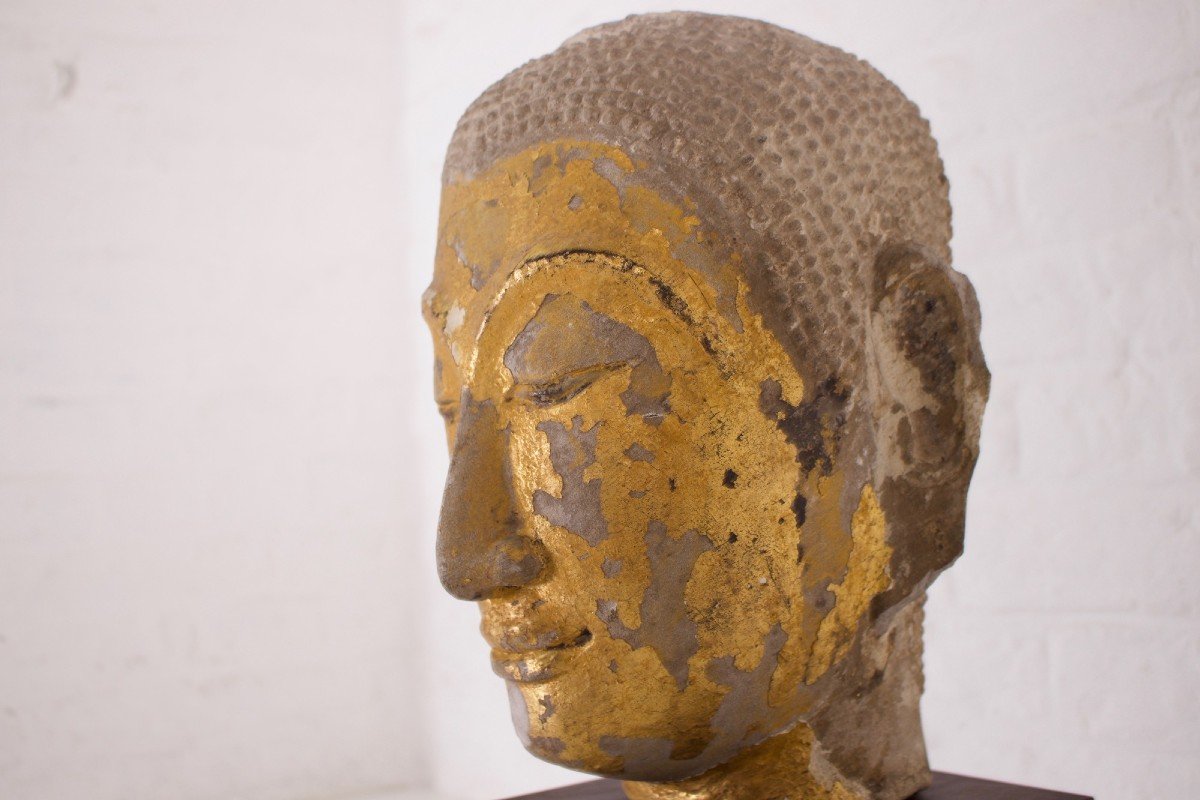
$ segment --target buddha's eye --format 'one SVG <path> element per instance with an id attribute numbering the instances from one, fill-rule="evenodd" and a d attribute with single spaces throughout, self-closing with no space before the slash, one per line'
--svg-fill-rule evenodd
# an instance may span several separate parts
<path id="1" fill-rule="evenodd" d="M 459 409 L 459 404 L 457 400 L 452 400 L 440 398 L 436 400 L 439 412 L 446 424 L 452 424 L 456 422 Z"/>
<path id="2" fill-rule="evenodd" d="M 574 398 L 601 378 L 626 366 L 624 362 L 607 363 L 571 372 L 543 382 L 519 385 L 515 389 L 515 394 L 539 407 L 549 407 L 564 403 Z"/>

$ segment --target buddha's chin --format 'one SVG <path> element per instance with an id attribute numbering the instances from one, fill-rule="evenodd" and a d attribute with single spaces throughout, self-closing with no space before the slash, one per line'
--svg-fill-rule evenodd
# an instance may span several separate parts
<path id="1" fill-rule="evenodd" d="M 679 781 L 698 776 L 719 765 L 718 761 L 710 762 L 677 762 L 670 759 L 660 759 L 655 755 L 644 761 L 636 752 L 638 745 L 649 744 L 653 753 L 659 745 L 670 746 L 669 740 L 645 740 L 621 739 L 620 744 L 633 746 L 634 752 L 618 756 L 606 753 L 592 741 L 576 743 L 578 747 L 573 747 L 561 739 L 552 737 L 533 737 L 523 745 L 528 752 L 541 760 L 570 769 L 602 777 L 626 781 L 653 783 L 665 783 Z M 583 752 L 587 754 L 581 757 L 571 757 L 571 752 Z M 637 763 L 626 763 L 631 755 Z"/>
<path id="2" fill-rule="evenodd" d="M 557 737 L 535 737 L 523 743 L 528 752 L 541 760 L 570 769 L 602 777 L 628 781 L 656 783 L 678 781 L 700 774 L 717 765 L 698 766 L 694 764 L 673 765 L 669 759 L 650 766 L 645 764 L 634 766 L 627 765 L 625 757 L 606 754 L 591 741 L 578 743 L 578 747 L 573 747 Z M 572 751 L 588 753 L 581 757 L 570 757 Z"/>
<path id="3" fill-rule="evenodd" d="M 663 716 L 660 725 L 647 725 L 645 719 L 636 731 L 622 729 L 623 715 L 619 713 L 602 713 L 600 704 L 595 702 L 596 690 L 585 691 L 563 678 L 534 683 L 506 681 L 514 727 L 525 749 L 541 760 L 574 770 L 627 781 L 654 782 L 677 781 L 704 773 L 733 755 L 718 747 L 705 747 L 704 742 L 692 743 L 679 740 L 680 719 Z"/>

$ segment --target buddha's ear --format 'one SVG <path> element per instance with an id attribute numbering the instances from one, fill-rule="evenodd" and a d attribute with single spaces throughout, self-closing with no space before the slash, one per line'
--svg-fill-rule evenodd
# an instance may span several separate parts
<path id="1" fill-rule="evenodd" d="M 989 376 L 979 345 L 979 308 L 969 281 L 921 247 L 903 245 L 886 248 L 876 260 L 872 284 L 869 342 L 875 442 L 874 480 L 892 530 L 890 536 L 913 556 L 905 580 L 898 580 L 897 591 L 948 564 L 961 552 L 963 518 L 967 485 L 976 459 L 982 410 L 988 394 Z"/>

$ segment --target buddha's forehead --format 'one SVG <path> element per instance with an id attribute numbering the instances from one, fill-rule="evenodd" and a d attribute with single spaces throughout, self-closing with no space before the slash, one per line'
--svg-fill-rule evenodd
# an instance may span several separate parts
<path id="1" fill-rule="evenodd" d="M 690 198 L 664 187 L 661 172 L 648 163 L 639 163 L 612 145 L 572 140 L 545 141 L 501 161 L 472 179 L 444 186 L 434 281 L 426 297 L 426 310 L 435 328 L 463 339 L 459 348 L 467 348 L 494 320 L 498 308 L 536 301 L 540 293 L 583 292 L 596 309 L 627 306 L 631 295 L 652 296 L 659 306 L 693 329 L 700 338 L 714 341 L 745 332 L 747 316 L 755 313 L 741 257 L 712 221 L 703 218 Z"/>
<path id="2" fill-rule="evenodd" d="M 659 165 L 634 159 L 618 147 L 595 142 L 555 138 L 500 160 L 470 180 L 448 183 L 443 190 L 434 294 L 487 303 L 521 277 L 518 273 L 529 262 L 557 254 L 577 252 L 610 254 L 643 268 L 668 292 L 671 284 L 682 280 L 701 287 L 713 308 L 735 327 L 740 327 L 737 309 L 739 283 L 745 276 L 740 253 L 731 244 L 719 221 L 700 214 L 693 199 L 665 180 Z"/>

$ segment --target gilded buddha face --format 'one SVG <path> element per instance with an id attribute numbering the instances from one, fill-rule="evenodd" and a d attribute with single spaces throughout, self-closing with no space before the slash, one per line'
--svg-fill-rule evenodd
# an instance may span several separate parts
<path id="1" fill-rule="evenodd" d="M 437 274 L 426 305 L 438 352 L 438 400 L 446 420 L 451 462 L 439 532 L 439 562 L 443 582 L 454 595 L 479 602 L 494 669 L 508 683 L 514 722 L 528 749 L 548 760 L 600 773 L 642 780 L 669 780 L 697 774 L 795 723 L 816 699 L 818 682 L 849 646 L 867 603 L 890 583 L 882 514 L 871 486 L 849 484 L 832 445 L 841 435 L 772 333 L 749 307 L 733 262 L 717 278 L 732 296 L 728 314 L 712 313 L 724 301 L 705 274 L 671 253 L 685 237 L 695 242 L 699 221 L 646 192 L 632 220 L 607 172 L 626 159 L 602 146 L 558 143 L 518 155 L 458 191 L 447 191 Z M 534 195 L 528 189 L 538 164 L 554 175 Z M 672 225 L 647 225 L 647 214 Z"/>

